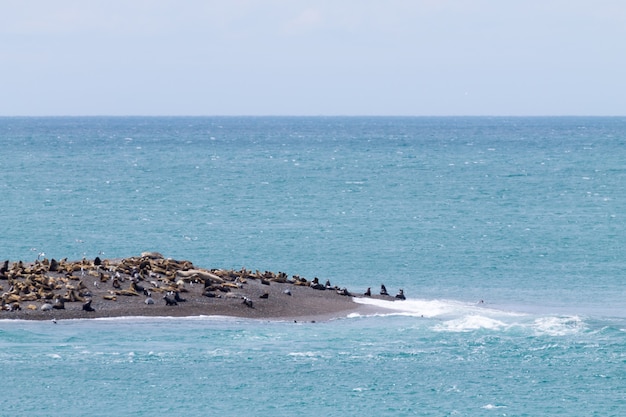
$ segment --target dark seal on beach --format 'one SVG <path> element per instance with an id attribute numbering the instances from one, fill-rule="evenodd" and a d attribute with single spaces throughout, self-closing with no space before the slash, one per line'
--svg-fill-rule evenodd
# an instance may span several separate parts
<path id="1" fill-rule="evenodd" d="M 87 301 L 82 305 L 82 310 L 90 312 L 96 311 L 95 310 L 91 305 L 92 300 L 91 299 Z"/>
<path id="2" fill-rule="evenodd" d="M 178 305 L 177 301 L 173 298 L 172 298 L 167 295 L 166 295 L 163 297 L 165 301 L 167 306 L 173 306 Z"/>

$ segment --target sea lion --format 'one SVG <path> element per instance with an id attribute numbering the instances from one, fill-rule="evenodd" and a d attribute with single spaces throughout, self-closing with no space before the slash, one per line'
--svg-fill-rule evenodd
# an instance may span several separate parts
<path id="1" fill-rule="evenodd" d="M 364 296 L 369 296 L 367 297 L 371 296 L 371 289 L 369 286 L 364 294 Z"/>
<path id="2" fill-rule="evenodd" d="M 157 252 L 142 252 L 141 255 L 142 258 L 149 258 L 153 260 L 162 259 L 164 259 L 163 255 L 161 253 Z"/>
<path id="3" fill-rule="evenodd" d="M 53 258 L 52 258 L 49 264 L 48 269 L 49 272 L 57 272 L 59 267 L 59 265 L 57 261 Z"/>
<path id="4" fill-rule="evenodd" d="M 37 293 L 32 292 L 21 296 L 21 301 L 35 301 L 38 299 L 37 294 Z"/>
<path id="5" fill-rule="evenodd" d="M 171 306 L 178 305 L 177 301 L 173 298 L 167 295 L 166 294 L 163 298 L 165 301 L 167 306 Z"/>
<path id="6" fill-rule="evenodd" d="M 142 292 L 144 291 L 144 287 L 140 285 L 134 280 L 130 282 L 130 289 L 138 293 Z"/>
<path id="7" fill-rule="evenodd" d="M 196 277 L 204 279 L 206 282 L 207 278 L 213 282 L 220 283 L 224 283 L 224 279 L 215 274 L 204 270 L 198 269 L 191 269 L 184 271 L 176 271 L 176 275 L 185 278 L 191 278 Z"/>
<path id="8" fill-rule="evenodd" d="M 188 301 L 186 299 L 181 297 L 178 291 L 174 293 L 174 300 L 178 302 L 184 302 Z"/>
<path id="9" fill-rule="evenodd" d="M 20 302 L 21 300 L 21 295 L 20 297 L 17 293 L 13 293 L 11 292 L 3 296 L 3 301 L 7 303 Z"/>
<path id="10" fill-rule="evenodd" d="M 338 295 L 349 296 L 351 295 L 349 291 L 345 287 L 341 289 L 336 291 Z"/>
<path id="11" fill-rule="evenodd" d="M 269 297 L 269 293 L 265 292 L 267 293 L 262 294 L 259 298 L 264 299 L 268 299 Z"/>
<path id="12" fill-rule="evenodd" d="M 5 260 L 0 268 L 0 274 L 3 275 L 7 273 L 9 269 L 9 260 Z"/>
<path id="13" fill-rule="evenodd" d="M 326 287 L 321 284 L 319 282 L 317 283 L 312 283 L 311 282 L 310 287 L 317 290 L 326 290 Z"/>
<path id="14" fill-rule="evenodd" d="M 92 300 L 91 299 L 87 301 L 82 305 L 82 310 L 90 312 L 96 311 L 95 310 L 91 305 Z"/>

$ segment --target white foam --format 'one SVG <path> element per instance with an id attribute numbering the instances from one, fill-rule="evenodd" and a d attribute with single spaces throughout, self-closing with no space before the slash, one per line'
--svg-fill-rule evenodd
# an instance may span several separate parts
<path id="1" fill-rule="evenodd" d="M 322 356 L 322 355 L 318 353 L 309 351 L 304 351 L 306 352 L 289 352 L 288 356 L 296 358 L 304 358 L 316 361 L 323 357 Z"/>
<path id="2" fill-rule="evenodd" d="M 518 313 L 508 312 L 487 308 L 482 304 L 470 303 L 453 300 L 439 299 L 428 300 L 424 299 L 388 300 L 383 300 L 374 298 L 358 297 L 353 300 L 359 304 L 374 306 L 381 309 L 380 315 L 403 315 L 430 318 L 441 317 L 457 317 L 461 315 L 476 314 L 488 315 L 489 316 L 495 315 L 500 316 L 504 315 L 509 316 L 522 316 Z"/>
<path id="3" fill-rule="evenodd" d="M 478 315 L 470 315 L 447 321 L 435 326 L 434 330 L 438 331 L 459 332 L 464 332 L 482 329 L 493 330 L 499 330 L 509 327 L 505 322 L 487 317 Z"/>
<path id="4" fill-rule="evenodd" d="M 505 408 L 507 407 L 505 406 L 490 404 L 488 404 L 482 407 L 481 408 L 489 410 Z"/>
<path id="5" fill-rule="evenodd" d="M 552 316 L 548 317 L 537 318 L 534 322 L 534 328 L 537 334 L 546 334 L 552 336 L 562 336 L 575 334 L 587 329 L 586 324 L 577 316 L 573 316 L 557 317 Z"/>
<path id="6" fill-rule="evenodd" d="M 560 336 L 565 336 L 579 333 L 587 330 L 587 324 L 578 316 L 569 316 L 543 315 L 539 317 L 534 314 L 502 310 L 488 307 L 481 303 L 470 303 L 453 300 L 439 299 L 428 300 L 424 299 L 388 300 L 373 298 L 359 297 L 353 299 L 356 303 L 376 307 L 374 316 L 404 316 L 430 318 L 439 319 L 437 323 L 431 328 L 435 331 L 446 332 L 465 332 L 479 330 L 492 330 L 496 331 L 518 329 L 529 331 L 537 335 Z M 359 317 L 354 314 L 348 317 Z"/>

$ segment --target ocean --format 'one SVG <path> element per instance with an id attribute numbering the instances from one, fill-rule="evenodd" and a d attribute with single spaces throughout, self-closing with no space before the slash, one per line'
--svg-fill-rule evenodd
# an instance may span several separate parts
<path id="1" fill-rule="evenodd" d="M 314 416 L 626 416 L 626 117 L 5 117 L 0 119 L 0 186 L 2 221 L 0 259 L 34 261 L 37 257 L 78 259 L 130 257 L 150 250 L 206 268 L 246 268 L 318 277 L 358 293 L 385 285 L 391 294 L 404 289 L 406 302 L 365 301 L 389 308 L 388 313 L 369 316 L 351 315 L 327 322 L 258 321 L 219 317 L 82 320 L 33 322 L 6 320 L 11 312 L 0 312 L 1 415 L 129 415 Z"/>

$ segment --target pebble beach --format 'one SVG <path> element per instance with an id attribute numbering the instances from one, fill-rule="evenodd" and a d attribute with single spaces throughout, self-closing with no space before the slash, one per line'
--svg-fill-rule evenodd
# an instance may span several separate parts
<path id="1" fill-rule="evenodd" d="M 156 252 L 143 252 L 141 256 L 118 259 L 85 259 L 78 261 L 39 259 L 31 263 L 5 261 L 0 269 L 0 290 L 2 294 L 0 319 L 49 320 L 144 316 L 166 317 L 215 316 L 284 320 L 327 320 L 355 313 L 366 314 L 372 312 L 372 307 L 356 303 L 352 297 L 361 295 L 334 284 L 280 272 L 240 270 L 208 269 L 195 266 L 191 261 L 169 259 Z"/>

